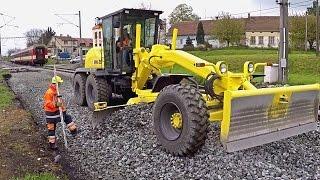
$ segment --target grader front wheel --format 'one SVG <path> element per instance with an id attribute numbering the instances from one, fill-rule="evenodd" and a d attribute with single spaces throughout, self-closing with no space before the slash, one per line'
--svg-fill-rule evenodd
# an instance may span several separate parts
<path id="1" fill-rule="evenodd" d="M 108 84 L 107 80 L 101 77 L 97 77 L 93 75 L 89 75 L 86 81 L 86 99 L 89 109 L 94 110 L 94 103 L 99 102 L 105 102 L 109 103 L 112 96 L 112 89 L 110 85 Z"/>
<path id="2" fill-rule="evenodd" d="M 195 88 L 189 85 L 169 85 L 161 91 L 155 103 L 153 111 L 154 128 L 159 142 L 164 149 L 166 151 L 174 155 L 183 156 L 193 155 L 196 152 L 203 146 L 207 137 L 208 127 L 208 113 L 206 105 L 199 91 Z"/>

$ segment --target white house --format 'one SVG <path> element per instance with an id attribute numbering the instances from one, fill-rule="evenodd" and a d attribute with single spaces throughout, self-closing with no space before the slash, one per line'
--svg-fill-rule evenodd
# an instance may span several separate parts
<path id="1" fill-rule="evenodd" d="M 280 37 L 279 30 L 279 16 L 250 16 L 249 14 L 248 18 L 242 18 L 245 22 L 245 37 L 241 43 L 250 47 L 270 47 L 277 48 L 279 41 Z M 174 28 L 178 28 L 177 48 L 182 48 L 186 43 L 187 38 L 190 37 L 192 40 L 194 46 L 197 46 L 196 38 L 197 28 L 199 21 L 187 21 L 183 22 L 180 22 L 174 25 L 169 29 L 169 34 L 168 41 L 171 42 L 172 36 L 172 32 Z M 205 35 L 205 40 L 215 48 L 225 47 L 226 43 L 221 43 L 215 38 L 211 35 L 215 26 L 216 20 L 201 20 L 204 29 Z"/>

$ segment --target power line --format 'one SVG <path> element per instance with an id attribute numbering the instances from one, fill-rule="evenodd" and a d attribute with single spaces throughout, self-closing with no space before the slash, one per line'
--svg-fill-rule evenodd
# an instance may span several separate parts
<path id="1" fill-rule="evenodd" d="M 78 25 L 67 19 L 61 16 L 67 16 L 65 15 L 69 16 L 80 15 L 78 14 L 53 14 L 55 15 L 64 21 L 68 23 L 62 23 L 65 24 L 70 24 L 75 26 L 79 28 L 79 25 Z"/>
<path id="2" fill-rule="evenodd" d="M 0 12 L 0 16 L 5 16 L 10 18 L 14 18 L 16 17 L 8 15 L 1 13 Z"/>
<path id="3" fill-rule="evenodd" d="M 255 10 L 243 12 L 231 14 L 231 16 L 235 16 L 244 14 L 253 13 L 257 13 L 261 12 L 259 13 L 266 11 L 277 10 L 280 8 L 277 6 L 272 7 L 263 9 Z M 296 5 L 308 2 L 312 2 L 315 0 L 305 0 L 303 1 L 302 1 L 294 3 L 290 3 L 290 5 Z M 292 8 L 299 7 L 300 7 L 300 6 L 296 6 Z M 303 6 L 307 6 L 305 5 L 300 5 Z"/>
<path id="4" fill-rule="evenodd" d="M 289 8 L 294 9 L 299 7 L 303 7 L 310 6 L 310 4 L 303 4 L 305 5 L 301 5 L 292 7 Z"/>
<path id="5" fill-rule="evenodd" d="M 13 37 L 2 37 L 0 38 L 4 40 L 17 39 L 21 39 L 34 38 L 40 38 L 40 36 L 31 36 L 27 37 L 23 36 L 17 36 Z"/>
<path id="6" fill-rule="evenodd" d="M 304 3 L 309 2 L 313 2 L 315 0 L 304 0 L 306 1 L 302 1 L 294 3 L 289 3 L 289 5 L 295 5 Z"/>
<path id="7" fill-rule="evenodd" d="M 278 7 L 271 7 L 273 8 L 269 8 L 258 10 L 249 11 L 240 13 L 231 14 L 231 16 L 235 16 L 244 14 L 255 13 L 259 12 L 272 10 L 280 8 Z"/>

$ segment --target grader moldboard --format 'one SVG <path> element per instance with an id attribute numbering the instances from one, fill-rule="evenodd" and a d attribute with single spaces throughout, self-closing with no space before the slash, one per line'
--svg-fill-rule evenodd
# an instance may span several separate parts
<path id="1" fill-rule="evenodd" d="M 209 122 L 220 122 L 221 128 L 220 137 L 222 144 L 228 152 L 236 151 L 280 140 L 292 136 L 308 132 L 317 129 L 317 117 L 319 101 L 320 84 L 286 87 L 257 89 L 250 81 L 257 67 L 268 65 L 264 63 L 245 62 L 242 73 L 234 73 L 229 71 L 226 63 L 222 61 L 215 64 L 211 63 L 180 50 L 176 50 L 176 42 L 178 30 L 174 28 L 171 46 L 157 44 L 158 38 L 159 16 L 162 12 L 158 11 L 131 9 L 123 9 L 101 18 L 103 33 L 103 48 L 93 48 L 87 53 L 84 68 L 77 69 L 74 78 L 74 90 L 76 102 L 80 105 L 86 105 L 94 111 L 94 121 L 100 121 L 113 111 L 128 105 L 143 103 L 153 103 L 153 116 L 154 130 L 159 142 L 166 151 L 174 155 L 183 156 L 192 155 L 203 146 L 207 137 Z M 204 80 L 204 86 L 199 85 L 189 74 L 166 74 L 161 72 L 163 68 L 173 68 L 174 64 L 180 66 Z M 129 36 L 133 42 L 131 47 L 118 47 L 120 40 Z M 122 95 L 125 101 L 122 105 L 116 104 L 112 94 Z"/>

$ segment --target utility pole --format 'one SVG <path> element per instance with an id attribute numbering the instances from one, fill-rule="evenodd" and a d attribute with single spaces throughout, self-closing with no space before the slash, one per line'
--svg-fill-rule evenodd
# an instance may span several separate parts
<path id="1" fill-rule="evenodd" d="M 319 2 L 320 1 L 316 0 L 316 56 L 319 56 Z"/>
<path id="2" fill-rule="evenodd" d="M 305 51 L 309 50 L 308 49 L 308 15 L 306 11 L 305 18 Z"/>
<path id="3" fill-rule="evenodd" d="M 288 0 L 280 0 L 279 4 L 280 6 L 280 44 L 279 61 L 278 78 L 278 82 L 284 84 L 286 84 L 288 80 L 288 34 Z"/>
<path id="4" fill-rule="evenodd" d="M 82 32 L 81 25 L 82 27 L 81 20 L 81 13 L 79 10 L 78 13 L 72 14 L 54 14 L 64 21 L 68 23 L 66 24 L 70 24 L 76 26 L 78 29 L 79 27 L 79 36 L 80 34 L 79 43 L 79 54 L 81 61 L 82 65 L 83 64 L 83 60 L 82 56 L 83 58 L 82 51 L 82 44 L 81 46 L 82 38 Z M 66 16 L 68 15 L 73 15 L 71 16 L 77 15 L 79 19 L 79 20 L 78 24 L 72 22 L 67 19 L 62 17 L 62 16 Z"/>
<path id="5" fill-rule="evenodd" d="M 81 21 L 81 13 L 79 10 L 78 14 L 79 18 L 79 31 L 80 35 L 79 33 L 80 39 L 79 45 L 80 57 L 80 61 L 82 65 L 84 64 L 82 50 L 82 45 L 81 44 L 82 40 L 82 36 Z"/>

